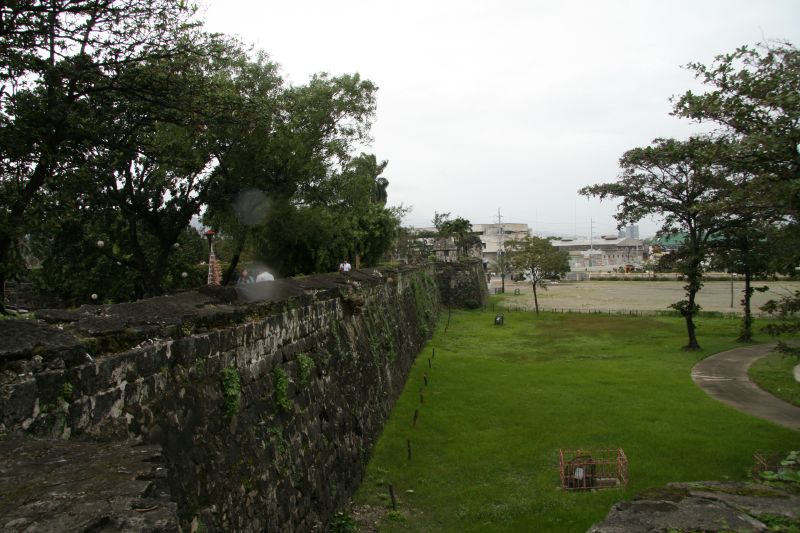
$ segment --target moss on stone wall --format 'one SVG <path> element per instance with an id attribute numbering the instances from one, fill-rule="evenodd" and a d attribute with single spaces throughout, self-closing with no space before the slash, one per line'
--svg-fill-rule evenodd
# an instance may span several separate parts
<path id="1" fill-rule="evenodd" d="M 293 405 L 288 396 L 288 390 L 289 382 L 287 374 L 282 368 L 276 368 L 273 369 L 274 391 L 276 405 L 283 411 L 290 411 Z"/>
<path id="2" fill-rule="evenodd" d="M 240 407 L 241 389 L 241 382 L 237 369 L 232 367 L 223 369 L 221 380 L 222 382 L 223 407 L 222 411 L 225 418 L 229 419 L 239 412 Z"/>

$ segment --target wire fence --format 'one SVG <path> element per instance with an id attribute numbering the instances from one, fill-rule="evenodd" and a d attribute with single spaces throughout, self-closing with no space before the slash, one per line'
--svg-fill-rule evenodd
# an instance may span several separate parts
<path id="1" fill-rule="evenodd" d="M 681 313 L 676 310 L 657 310 L 623 309 L 581 308 L 549 307 L 540 306 L 539 310 L 543 313 L 582 314 L 588 314 L 614 316 L 668 317 L 682 317 Z M 535 309 L 524 305 L 510 304 L 505 303 L 501 305 L 493 304 L 491 308 L 492 312 L 519 312 L 536 313 Z M 700 311 L 695 316 L 713 318 L 742 319 L 743 313 L 737 312 Z M 771 316 L 767 313 L 759 312 L 752 312 L 752 316 L 758 318 L 767 318 Z"/>

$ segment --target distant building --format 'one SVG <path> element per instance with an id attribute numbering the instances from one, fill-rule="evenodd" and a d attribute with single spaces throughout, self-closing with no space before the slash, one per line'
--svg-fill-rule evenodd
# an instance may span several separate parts
<path id="1" fill-rule="evenodd" d="M 655 254 L 659 254 L 670 253 L 678 250 L 683 244 L 686 239 L 686 235 L 681 233 L 676 234 L 669 234 L 656 237 L 650 240 L 651 252 Z"/>
<path id="2" fill-rule="evenodd" d="M 528 225 L 524 223 L 504 223 L 502 224 L 473 224 L 472 227 L 473 232 L 477 233 L 481 241 L 483 249 L 482 254 L 483 259 L 491 264 L 496 263 L 498 250 L 503 250 L 507 248 L 509 241 L 522 239 L 530 234 Z"/>
<path id="3" fill-rule="evenodd" d="M 619 231 L 618 236 L 621 238 L 628 238 L 639 239 L 639 229 L 638 225 L 633 224 L 627 226 Z"/>
<path id="4" fill-rule="evenodd" d="M 524 223 L 504 223 L 502 224 L 472 224 L 472 231 L 477 234 L 481 242 L 481 249 L 472 249 L 468 255 L 481 258 L 492 265 L 496 262 L 498 250 L 504 250 L 508 245 L 509 241 L 521 239 L 529 235 L 528 225 Z M 426 235 L 426 237 L 416 237 L 430 247 L 437 260 L 446 261 L 452 261 L 456 259 L 456 248 L 452 239 L 444 239 L 428 236 L 437 232 L 435 227 L 414 228 L 414 235 Z"/>
<path id="5" fill-rule="evenodd" d="M 579 271 L 600 272 L 627 270 L 632 267 L 637 268 L 641 267 L 646 252 L 643 241 L 639 239 L 614 235 L 606 235 L 591 239 L 582 238 L 576 239 L 565 238 L 560 240 L 552 240 L 551 243 L 557 248 L 568 252 L 570 268 L 573 272 Z"/>

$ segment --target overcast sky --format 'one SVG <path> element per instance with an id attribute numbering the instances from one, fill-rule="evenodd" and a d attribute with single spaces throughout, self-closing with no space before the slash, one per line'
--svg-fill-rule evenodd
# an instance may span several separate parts
<path id="1" fill-rule="evenodd" d="M 373 144 L 367 149 L 389 164 L 384 174 L 389 181 L 389 204 L 412 206 L 404 225 L 430 226 L 435 210 L 465 217 L 474 223 L 496 222 L 499 208 L 505 222 L 525 222 L 539 234 L 587 235 L 593 218 L 595 235 L 615 232 L 615 203 L 580 197 L 576 190 L 585 185 L 614 180 L 619 172 L 617 161 L 624 150 L 645 145 L 657 137 L 686 137 L 698 127 L 670 116 L 669 96 L 700 87 L 682 66 L 691 61 L 710 63 L 716 55 L 734 50 L 737 46 L 777 39 L 800 43 L 800 0 L 574 0 L 526 1 L 414 0 L 392 1 L 370 0 L 199 0 L 209 30 L 232 34 L 268 53 L 291 83 L 304 84 L 313 72 L 359 73 L 379 86 Z M 640 225 L 642 237 L 656 232 L 657 222 L 645 220 Z"/>

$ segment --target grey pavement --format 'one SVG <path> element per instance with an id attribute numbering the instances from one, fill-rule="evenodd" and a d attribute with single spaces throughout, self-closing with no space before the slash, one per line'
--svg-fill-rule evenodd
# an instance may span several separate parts
<path id="1" fill-rule="evenodd" d="M 692 371 L 693 382 L 715 399 L 736 409 L 794 430 L 800 430 L 800 408 L 775 397 L 761 389 L 748 378 L 747 370 L 754 361 L 766 355 L 774 348 L 774 343 L 737 348 L 713 355 L 696 364 Z"/>

